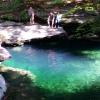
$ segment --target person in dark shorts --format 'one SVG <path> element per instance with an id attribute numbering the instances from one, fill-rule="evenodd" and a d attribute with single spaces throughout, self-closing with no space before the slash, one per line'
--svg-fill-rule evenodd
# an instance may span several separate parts
<path id="1" fill-rule="evenodd" d="M 56 28 L 56 24 L 57 18 L 57 11 L 54 11 L 53 23 L 52 21 L 53 25 L 53 28 Z"/>
<path id="2" fill-rule="evenodd" d="M 61 14 L 58 12 L 57 11 L 55 22 L 55 27 L 58 28 L 60 27 L 60 23 L 62 18 L 62 14 Z"/>

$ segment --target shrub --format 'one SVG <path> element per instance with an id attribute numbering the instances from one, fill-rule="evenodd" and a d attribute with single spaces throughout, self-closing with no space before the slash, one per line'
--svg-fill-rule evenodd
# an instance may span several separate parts
<path id="1" fill-rule="evenodd" d="M 79 12 L 83 10 L 81 6 L 77 6 L 77 5 L 73 8 L 72 8 L 65 13 L 64 16 L 64 17 L 68 17 L 66 16 L 71 15 L 77 12 Z"/>
<path id="2" fill-rule="evenodd" d="M 7 6 L 9 6 L 9 10 L 10 9 L 16 10 L 19 6 L 20 7 L 22 3 L 22 0 L 12 0 L 12 2 Z"/>
<path id="3" fill-rule="evenodd" d="M 92 21 L 88 21 L 82 24 L 77 28 L 75 32 L 76 34 L 74 35 L 82 37 L 92 35 L 98 35 L 96 36 L 100 37 L 100 23 L 99 16 L 97 17 L 93 20 Z"/>
<path id="4" fill-rule="evenodd" d="M 81 35 L 82 36 L 92 32 L 92 22 L 86 22 L 82 24 L 76 29 L 76 31 L 77 35 Z"/>
<path id="5" fill-rule="evenodd" d="M 26 10 L 22 10 L 24 11 L 21 11 L 19 17 L 20 17 L 20 21 L 25 21 L 29 19 L 29 17 Z"/>
<path id="6" fill-rule="evenodd" d="M 4 20 L 10 20 L 8 21 L 13 20 L 14 20 L 14 16 L 10 14 L 5 14 L 7 15 L 2 15 L 0 18 Z"/>
<path id="7" fill-rule="evenodd" d="M 92 32 L 99 36 L 100 38 L 100 16 L 97 16 L 94 21 L 93 26 L 92 24 L 93 28 L 92 26 Z"/>

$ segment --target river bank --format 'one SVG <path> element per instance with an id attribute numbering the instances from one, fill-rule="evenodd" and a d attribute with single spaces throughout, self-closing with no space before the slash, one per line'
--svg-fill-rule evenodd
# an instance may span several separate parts
<path id="1" fill-rule="evenodd" d="M 78 41 L 82 41 L 82 40 L 86 41 L 95 42 L 100 42 L 99 33 L 99 32 L 95 34 L 93 33 L 92 32 L 91 27 L 89 25 L 91 25 L 91 23 L 88 25 L 88 23 L 84 23 L 82 24 L 76 21 L 72 21 L 67 23 L 63 23 L 62 21 L 61 25 L 62 26 L 57 29 L 51 29 L 47 26 L 46 25 L 42 25 L 38 24 L 32 25 L 31 26 L 26 24 L 14 22 L 9 21 L 5 21 L 0 23 L 0 35 L 3 35 L 4 40 L 3 43 L 4 45 L 11 46 L 23 45 L 25 43 L 30 43 L 28 44 L 35 43 L 45 43 L 43 44 L 48 43 L 48 44 L 50 43 L 54 43 L 55 45 L 55 41 L 57 43 L 65 41 L 64 42 Z M 90 27 L 90 31 L 89 28 L 87 32 L 87 28 L 89 27 Z M 89 31 L 92 33 L 87 33 Z"/>
<path id="2" fill-rule="evenodd" d="M 61 27 L 57 29 L 52 29 L 47 26 L 45 26 L 37 24 L 29 26 L 24 25 L 20 23 L 10 22 L 3 22 L 5 23 L 1 23 L 0 26 L 0 35 L 4 35 L 3 36 L 5 40 L 4 43 L 7 44 L 11 45 L 15 44 L 19 44 L 20 45 L 24 44 L 24 42 L 29 41 L 36 39 L 39 39 L 50 38 L 54 36 L 58 35 L 58 36 L 65 33 L 65 31 Z"/>
<path id="3" fill-rule="evenodd" d="M 30 94 L 32 93 L 29 93 L 31 91 L 32 92 L 31 89 L 33 88 L 34 91 L 34 85 L 31 85 L 34 83 L 35 79 L 35 75 L 32 74 L 28 71 L 26 71 L 21 69 L 15 68 L 17 69 L 9 67 L 2 65 L 0 65 L 0 73 L 5 79 L 7 87 L 7 90 L 4 95 L 3 99 L 5 100 L 9 100 L 13 99 L 15 100 L 19 100 L 20 97 L 20 100 L 28 100 L 26 99 L 32 100 L 30 99 L 34 97 Z"/>

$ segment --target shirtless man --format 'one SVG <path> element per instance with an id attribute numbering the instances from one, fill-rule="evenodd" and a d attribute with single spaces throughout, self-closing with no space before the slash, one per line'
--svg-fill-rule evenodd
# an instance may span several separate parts
<path id="1" fill-rule="evenodd" d="M 28 11 L 28 14 L 30 18 L 30 23 L 31 25 L 34 24 L 34 14 L 35 16 L 33 8 L 31 6 Z"/>
<path id="2" fill-rule="evenodd" d="M 54 28 L 53 27 L 54 22 L 53 24 L 54 15 L 53 12 L 50 12 L 50 13 L 47 20 L 48 25 L 50 28 Z"/>

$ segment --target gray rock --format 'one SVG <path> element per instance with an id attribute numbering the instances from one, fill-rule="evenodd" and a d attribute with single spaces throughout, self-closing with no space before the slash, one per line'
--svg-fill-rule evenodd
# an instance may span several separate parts
<path id="1" fill-rule="evenodd" d="M 7 88 L 7 86 L 4 78 L 1 74 L 0 76 L 0 100 L 2 100 L 3 97 L 5 92 L 6 92 Z"/>
<path id="2" fill-rule="evenodd" d="M 1 47 L 0 48 L 0 62 L 10 58 L 12 56 L 10 54 L 5 48 Z"/>
<path id="3" fill-rule="evenodd" d="M 65 32 L 62 27 L 60 27 L 56 29 L 52 29 L 47 26 L 44 26 L 37 24 L 29 26 L 24 25 L 14 26 L 14 23 L 16 22 L 12 22 L 10 23 L 9 21 L 9 24 L 6 23 L 8 22 L 5 22 L 5 26 L 6 25 L 9 25 L 7 27 L 1 26 L 0 31 L 0 35 L 3 35 L 5 39 L 4 43 L 5 42 L 7 44 L 22 44 L 26 41 L 36 39 L 42 39 L 48 37 L 52 37 L 56 35 L 60 35 L 65 33 Z M 1 23 L 1 25 L 4 25 L 4 23 Z M 18 24 L 17 22 L 16 24 Z M 13 26 L 10 26 L 11 25 Z"/>

